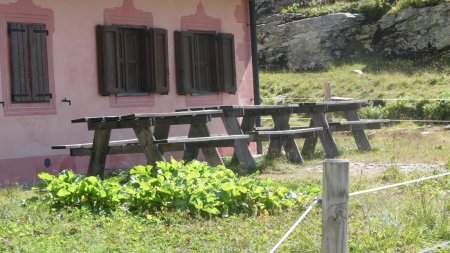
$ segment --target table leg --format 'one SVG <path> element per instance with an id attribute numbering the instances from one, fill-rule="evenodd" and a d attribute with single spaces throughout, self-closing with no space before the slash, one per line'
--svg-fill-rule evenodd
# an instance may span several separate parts
<path id="1" fill-rule="evenodd" d="M 246 117 L 243 117 L 242 122 L 240 125 L 236 117 L 233 117 L 229 119 L 233 122 L 224 123 L 226 122 L 223 120 L 224 124 L 228 124 L 230 128 L 230 130 L 236 134 L 244 134 L 248 132 L 253 131 L 256 123 L 257 118 L 254 116 L 250 116 Z M 233 163 L 238 162 L 239 162 L 236 151 L 233 152 L 232 161 Z M 249 142 L 247 141 L 243 141 L 247 143 L 247 150 L 248 148 Z M 227 128 L 227 132 L 228 130 L 227 126 L 225 126 Z M 230 134 L 231 135 L 232 134 L 228 132 L 228 134 Z"/>
<path id="2" fill-rule="evenodd" d="M 90 157 L 89 166 L 87 174 L 89 176 L 97 176 L 103 177 L 104 173 L 105 166 L 107 154 L 109 153 L 109 144 L 111 129 L 96 129 L 94 133 L 94 137 L 91 156 Z"/>
<path id="3" fill-rule="evenodd" d="M 153 140 L 153 136 L 152 132 L 149 127 L 141 127 L 137 126 L 139 127 L 134 127 L 133 129 L 138 139 L 140 145 L 147 159 L 147 163 L 151 165 L 155 165 L 157 160 L 158 161 L 165 161 L 164 157 L 163 156 L 156 145 L 154 144 Z"/>
<path id="4" fill-rule="evenodd" d="M 323 131 L 321 135 L 319 135 L 319 138 L 321 142 L 325 152 L 327 158 L 333 158 L 339 155 L 339 152 L 331 131 L 329 127 L 328 123 L 325 118 L 324 113 L 318 112 L 316 113 L 312 113 L 311 117 L 312 125 L 315 127 L 322 127 Z M 307 139 L 305 143 L 309 141 Z"/>
<path id="5" fill-rule="evenodd" d="M 304 142 L 304 144 L 302 150 L 302 155 L 308 157 L 312 157 L 315 151 L 315 147 L 316 147 L 319 136 L 317 135 L 312 135 L 314 136 L 307 137 Z M 312 119 L 311 119 L 309 127 L 314 127 L 314 123 Z"/>
<path id="6" fill-rule="evenodd" d="M 256 163 L 248 147 L 249 143 L 247 140 L 235 140 L 235 142 L 233 158 L 239 161 L 240 165 L 244 168 L 250 173 L 255 172 L 256 170 Z M 242 129 L 236 117 L 227 117 L 223 116 L 222 119 L 227 132 L 230 135 L 239 135 L 249 131 L 254 127 L 254 123 L 256 119 L 255 117 L 247 117 L 249 118 L 244 117 L 242 124 Z"/>
<path id="7" fill-rule="evenodd" d="M 223 162 L 218 153 L 217 148 L 211 147 L 203 147 L 202 150 L 206 160 L 211 166 L 223 165 Z M 195 124 L 191 124 L 188 137 L 207 137 L 211 135 L 205 123 Z M 189 147 L 187 146 L 185 150 L 184 156 L 184 160 L 188 161 L 198 158 L 199 148 L 195 147 Z"/>
<path id="8" fill-rule="evenodd" d="M 359 150 L 363 150 L 368 151 L 366 150 L 371 150 L 371 146 L 367 137 L 363 129 L 357 129 L 357 126 L 353 126 L 351 131 L 355 141 Z M 352 110 L 350 111 L 346 111 L 345 114 L 347 120 L 350 121 L 359 121 L 360 119 L 356 110 Z"/>
<path id="9" fill-rule="evenodd" d="M 169 136 L 170 129 L 170 125 L 166 124 L 157 123 L 155 126 L 153 136 L 154 134 L 155 139 L 158 140 L 163 139 L 167 139 Z"/>
<path id="10" fill-rule="evenodd" d="M 303 161 L 302 157 L 294 138 L 287 138 L 283 139 L 271 139 L 269 144 L 268 157 L 278 157 L 281 153 L 281 146 L 283 147 L 289 160 L 296 163 L 302 163 Z M 275 130 L 290 130 L 289 121 L 289 114 L 283 114 L 279 115 L 272 115 L 273 120 L 275 125 Z"/>

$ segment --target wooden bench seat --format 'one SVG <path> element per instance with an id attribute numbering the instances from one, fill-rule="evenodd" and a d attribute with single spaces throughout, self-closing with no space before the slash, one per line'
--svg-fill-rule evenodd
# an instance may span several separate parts
<path id="1" fill-rule="evenodd" d="M 108 154 L 117 154 L 134 153 L 138 153 L 142 152 L 137 139 L 130 139 L 126 140 L 109 141 L 109 150 Z M 90 156 L 92 151 L 92 147 L 93 143 L 83 143 L 81 144 L 76 144 L 58 145 L 52 146 L 52 149 L 70 149 L 70 156 Z"/>
<path id="2" fill-rule="evenodd" d="M 178 137 L 170 138 L 162 140 L 156 140 L 154 143 L 158 145 L 158 147 L 162 152 L 175 151 L 180 151 L 185 150 L 189 148 L 195 148 L 218 147 L 233 147 L 236 140 L 247 140 L 251 137 L 248 135 L 215 135 L 217 136 L 199 137 Z"/>
<path id="3" fill-rule="evenodd" d="M 274 130 L 273 128 L 261 127 L 257 127 L 254 131 L 246 133 L 252 135 L 254 140 L 267 140 L 274 139 L 297 138 L 304 138 L 312 136 L 317 136 L 324 130 L 320 127 L 293 127 L 289 130 Z"/>
<path id="4" fill-rule="evenodd" d="M 186 137 L 177 137 L 159 140 L 155 140 L 154 142 L 162 153 L 170 151 L 180 151 L 185 150 L 190 147 L 196 148 L 215 147 L 230 147 L 234 146 L 234 141 L 243 139 L 247 140 L 251 137 L 248 135 L 215 135 L 217 136 L 199 137 L 190 138 Z M 127 140 L 109 141 L 109 150 L 108 154 L 142 153 L 142 150 L 137 139 L 131 139 Z M 83 143 L 81 144 L 58 145 L 52 146 L 52 149 L 70 149 L 71 156 L 87 156 L 91 155 L 93 143 Z"/>
<path id="5" fill-rule="evenodd" d="M 333 132 L 344 131 L 360 130 L 369 129 L 380 129 L 382 125 L 382 124 L 386 124 L 390 122 L 388 119 L 379 119 L 373 120 L 369 119 L 367 120 L 350 121 L 332 122 L 328 123 L 331 131 Z"/>

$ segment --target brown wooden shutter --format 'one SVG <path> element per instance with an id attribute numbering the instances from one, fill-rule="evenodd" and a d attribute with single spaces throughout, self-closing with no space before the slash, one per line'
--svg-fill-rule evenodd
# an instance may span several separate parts
<path id="1" fill-rule="evenodd" d="M 123 71 L 124 67 L 122 39 L 123 34 L 119 32 L 119 28 L 112 26 L 104 26 L 98 25 L 96 30 L 97 36 L 97 54 L 99 82 L 99 91 L 102 96 L 107 96 L 111 94 L 116 94 L 123 91 Z"/>
<path id="2" fill-rule="evenodd" d="M 14 23 L 8 23 L 9 43 L 10 64 L 11 80 L 11 93 L 13 102 L 25 102 L 32 101 L 32 96 L 30 74 L 30 66 L 28 62 L 29 56 L 28 35 L 29 35 L 26 24 Z"/>
<path id="3" fill-rule="evenodd" d="M 194 51 L 194 41 L 192 32 L 182 31 L 175 31 L 175 44 L 176 66 L 177 92 L 180 94 L 187 94 L 192 93 L 192 87 L 194 87 L 195 80 L 194 69 L 194 65 L 193 61 L 194 59 L 193 55 Z"/>
<path id="4" fill-rule="evenodd" d="M 48 64 L 47 53 L 47 40 L 48 32 L 44 24 L 33 24 L 28 26 L 30 47 L 31 78 L 32 90 L 32 100 L 39 102 L 44 101 L 48 101 L 53 97 L 49 90 Z"/>
<path id="5" fill-rule="evenodd" d="M 169 90 L 169 76 L 168 53 L 168 38 L 167 30 L 159 28 L 153 28 L 149 30 L 149 42 L 150 54 L 149 58 L 151 59 L 150 70 L 151 79 L 152 87 L 152 91 L 162 94 L 168 94 Z"/>
<path id="6" fill-rule="evenodd" d="M 232 94 L 236 93 L 237 88 L 236 81 L 236 71 L 235 58 L 234 35 L 232 34 L 222 33 L 218 35 L 218 45 L 219 73 L 219 79 L 220 87 L 221 91 L 227 92 Z"/>

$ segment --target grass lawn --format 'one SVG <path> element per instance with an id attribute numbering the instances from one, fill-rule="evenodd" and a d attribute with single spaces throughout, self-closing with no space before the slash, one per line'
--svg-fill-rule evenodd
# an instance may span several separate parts
<path id="1" fill-rule="evenodd" d="M 22 200 L 36 195 L 37 193 L 18 187 L 0 190 L 0 252 L 268 252 L 297 219 L 309 204 L 271 216 L 248 217 L 244 215 L 210 219 L 190 218 L 166 214 L 160 222 L 116 212 L 111 215 L 92 215 L 77 211 L 50 211 L 46 205 L 21 205 Z M 349 245 L 351 252 L 416 252 L 424 248 L 450 240 L 450 177 L 446 177 L 409 186 L 350 198 Z M 450 132 L 436 127 L 422 128 L 411 125 L 400 125 L 371 132 L 369 136 L 375 150 L 368 152 L 358 152 L 350 135 L 340 134 L 335 137 L 343 153 L 341 158 L 351 159 L 350 191 L 360 190 L 442 172 L 450 170 Z M 294 165 L 282 160 L 261 160 L 262 177 L 272 177 L 276 183 L 295 191 L 301 191 L 307 187 L 321 187 L 321 151 L 318 146 L 318 156 L 310 159 L 303 165 Z M 317 207 L 280 248 L 278 252 L 320 252 L 321 230 L 321 209 Z M 383 164 L 387 166 L 367 169 L 364 164 Z M 412 169 L 404 164 L 420 164 Z M 449 252 L 443 250 L 434 252 Z"/>
<path id="2" fill-rule="evenodd" d="M 332 96 L 349 97 L 361 99 L 399 98 L 416 99 L 450 98 L 450 64 L 448 60 L 425 60 L 411 60 L 403 59 L 386 60 L 376 55 L 364 55 L 350 59 L 342 60 L 334 64 L 328 69 L 323 71 L 291 72 L 261 72 L 260 78 L 262 103 L 272 103 L 271 98 L 281 95 L 291 98 L 315 98 L 319 100 L 323 100 L 323 86 L 325 82 L 332 82 Z M 364 74 L 357 74 L 352 70 L 361 70 Z M 290 102 L 300 102 L 297 100 L 286 100 Z"/>

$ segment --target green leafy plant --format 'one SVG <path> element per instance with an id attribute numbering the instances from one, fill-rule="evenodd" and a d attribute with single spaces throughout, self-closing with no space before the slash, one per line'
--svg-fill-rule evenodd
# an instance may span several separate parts
<path id="1" fill-rule="evenodd" d="M 438 120 L 450 120 L 450 101 L 446 100 L 442 100 L 438 101 L 435 101 L 431 103 L 424 105 L 423 109 L 424 113 L 424 117 L 427 119 Z"/>
<path id="2" fill-rule="evenodd" d="M 49 203 L 54 208 L 79 208 L 98 213 L 108 213 L 116 210 L 120 210 L 150 217 L 156 214 L 172 212 L 178 212 L 195 216 L 210 217 L 219 216 L 226 217 L 233 214 L 266 215 L 299 205 L 308 197 L 300 194 L 296 194 L 281 186 L 275 187 L 270 179 L 259 179 L 254 175 L 247 177 L 239 177 L 232 171 L 222 166 L 212 167 L 205 163 L 196 161 L 188 162 L 171 160 L 170 162 L 158 162 L 155 168 L 151 166 L 136 166 L 130 170 L 129 175 L 123 176 L 113 176 L 104 180 L 97 177 L 85 177 L 77 175 L 70 171 L 64 171 L 56 177 L 45 172 L 38 175 L 44 182 L 37 187 L 43 194 L 43 200 Z"/>

